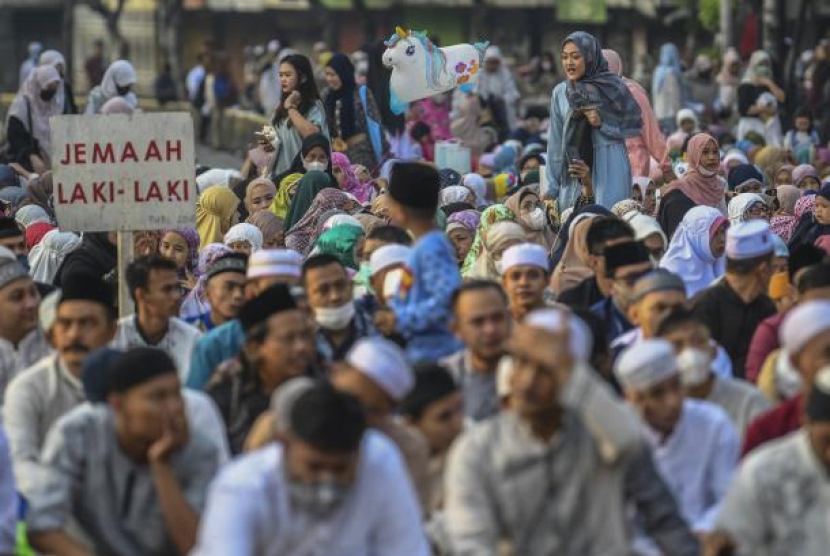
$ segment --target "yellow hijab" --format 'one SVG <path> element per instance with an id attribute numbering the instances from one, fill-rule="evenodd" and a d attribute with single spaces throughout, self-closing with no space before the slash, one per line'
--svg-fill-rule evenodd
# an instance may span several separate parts
<path id="1" fill-rule="evenodd" d="M 298 182 L 304 175 L 299 173 L 295 173 L 287 176 L 280 181 L 279 189 L 269 209 L 274 215 L 283 220 L 286 218 L 291 202 L 291 196 L 290 191 L 292 186 Z"/>
<path id="2" fill-rule="evenodd" d="M 240 200 L 232 190 L 223 186 L 213 186 L 203 191 L 197 200 L 196 213 L 196 220 L 197 228 L 200 238 L 200 245 L 204 246 L 213 243 L 222 243 L 225 235 L 230 228 L 232 218 L 238 207 Z"/>

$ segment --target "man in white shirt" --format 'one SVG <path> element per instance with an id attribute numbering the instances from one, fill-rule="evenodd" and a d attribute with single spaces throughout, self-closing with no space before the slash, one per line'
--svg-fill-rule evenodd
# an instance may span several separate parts
<path id="1" fill-rule="evenodd" d="M 324 384 L 312 384 L 295 396 L 288 410 L 274 408 L 274 413 L 288 416 L 289 424 L 281 423 L 279 441 L 236 460 L 227 466 L 212 484 L 194 555 L 239 556 L 316 556 L 374 554 L 388 556 L 425 556 L 429 554 L 417 501 L 400 455 L 390 442 L 378 433 L 367 431 L 363 412 L 355 399 Z"/>
<path id="2" fill-rule="evenodd" d="M 621 354 L 615 365 L 615 374 L 629 402 L 641 414 L 643 425 L 643 436 L 652 447 L 658 468 L 677 501 L 688 524 L 697 533 L 711 530 L 720 503 L 726 492 L 737 464 L 740 446 L 735 429 L 726 413 L 714 404 L 684 398 L 673 345 L 664 339 L 645 339 L 633 345 Z"/>
<path id="3" fill-rule="evenodd" d="M 136 347 L 156 347 L 168 353 L 175 361 L 182 383 L 186 382 L 186 374 L 190 367 L 190 359 L 194 347 L 201 334 L 197 328 L 186 323 L 177 317 L 181 293 L 175 262 L 155 254 L 137 258 L 127 268 L 126 278 L 130 292 L 136 307 L 136 314 L 119 319 L 117 332 L 111 347 L 124 350 Z"/>
<path id="4" fill-rule="evenodd" d="M 708 330 L 691 310 L 682 308 L 664 317 L 657 329 L 657 335 L 673 343 L 675 349 L 680 377 L 686 396 L 696 399 L 705 400 L 720 406 L 731 418 L 741 439 L 750 424 L 757 417 L 771 408 L 770 401 L 753 385 L 740 379 L 718 376 L 713 370 L 713 364 L 717 351 L 717 347 L 712 340 Z"/>
<path id="5" fill-rule="evenodd" d="M 5 391 L 8 385 L 17 374 L 35 363 L 51 351 L 38 323 L 38 309 L 40 298 L 37 288 L 23 265 L 14 259 L 0 258 L 0 405 L 2 405 Z"/>
<path id="6" fill-rule="evenodd" d="M 717 520 L 718 531 L 707 540 L 704 556 L 719 556 L 727 547 L 740 556 L 752 556 L 760 554 L 789 554 L 803 556 L 825 556 L 830 546 L 830 529 L 827 524 L 827 518 L 830 513 L 830 364 L 818 372 L 804 406 L 805 424 L 803 428 L 757 449 L 744 460 L 724 502 Z"/>
<path id="7" fill-rule="evenodd" d="M 84 363 L 90 353 L 105 346 L 112 340 L 116 327 L 115 310 L 112 304 L 111 290 L 99 277 L 83 274 L 72 274 L 65 279 L 60 294 L 53 324 L 43 323 L 57 352 L 43 359 L 23 372 L 12 381 L 7 391 L 7 402 L 3 408 L 3 420 L 9 437 L 14 468 L 19 490 L 26 496 L 33 482 L 37 481 L 37 465 L 48 431 L 58 419 L 86 400 L 81 382 Z"/>

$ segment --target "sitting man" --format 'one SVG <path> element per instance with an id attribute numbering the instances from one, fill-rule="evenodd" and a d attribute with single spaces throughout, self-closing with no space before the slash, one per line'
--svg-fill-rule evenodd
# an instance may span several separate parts
<path id="1" fill-rule="evenodd" d="M 514 322 L 520 322 L 529 312 L 546 307 L 545 293 L 549 280 L 549 267 L 550 263 L 545 249 L 539 245 L 527 243 L 512 246 L 505 250 L 502 256 L 502 285 L 509 299 L 510 309 Z"/>
<path id="2" fill-rule="evenodd" d="M 750 422 L 770 408 L 770 403 L 758 389 L 743 380 L 717 375 L 713 370 L 713 363 L 718 349 L 707 329 L 691 310 L 680 308 L 667 316 L 657 327 L 657 336 L 664 338 L 674 344 L 681 381 L 686 396 L 695 399 L 705 400 L 720 406 L 730 417 L 741 440 Z"/>
<path id="3" fill-rule="evenodd" d="M 643 435 L 652 447 L 658 468 L 672 491 L 688 524 L 695 532 L 706 532 L 712 528 L 720 502 L 725 494 L 738 460 L 739 442 L 735 429 L 725 412 L 713 404 L 684 398 L 672 343 L 662 339 L 646 339 L 635 344 L 621 354 L 615 365 L 615 373 L 628 401 L 640 413 L 644 426 Z"/>
<path id="4" fill-rule="evenodd" d="M 421 522 L 421 513 L 403 462 L 393 444 L 379 433 L 366 430 L 365 414 L 356 399 L 325 384 L 312 383 L 294 396 L 289 407 L 272 411 L 276 415 L 283 415 L 288 422 L 279 424 L 279 440 L 236 460 L 224 469 L 211 487 L 207 507 L 194 556 L 245 554 L 279 555 L 290 554 L 361 554 L 426 556 L 430 553 Z"/>
<path id="5" fill-rule="evenodd" d="M 267 410 L 272 393 L 283 383 L 293 377 L 308 374 L 311 370 L 316 356 L 314 336 L 308 318 L 299 308 L 288 287 L 283 284 L 276 284 L 245 304 L 239 314 L 239 320 L 245 333 L 245 344 L 239 357 L 225 362 L 213 377 L 206 390 L 216 403 L 224 420 L 232 453 L 237 454 L 242 451 L 246 438 L 260 415 Z"/>
<path id="6" fill-rule="evenodd" d="M 29 497 L 28 531 L 32 546 L 41 553 L 63 556 L 78 556 L 95 554 L 132 555 L 188 553 L 195 543 L 199 520 L 208 487 L 218 468 L 218 454 L 215 444 L 198 432 L 188 429 L 177 371 L 171 358 L 163 351 L 153 348 L 136 348 L 116 357 L 110 364 L 108 405 L 84 404 L 63 417 L 49 432 L 41 458 L 42 475 Z M 89 550 L 66 531 L 70 521 L 76 522 L 93 546 Z"/>
<path id="7" fill-rule="evenodd" d="M 131 297 L 135 303 L 136 313 L 119 319 L 117 332 L 112 344 L 113 348 L 124 350 L 135 347 L 156 347 L 165 351 L 173 358 L 183 382 L 186 382 L 186 373 L 190 366 L 190 357 L 196 342 L 202 334 L 198 329 L 177 318 L 181 296 L 181 290 L 178 279 L 176 263 L 157 254 L 138 257 L 127 267 L 126 278 Z"/>

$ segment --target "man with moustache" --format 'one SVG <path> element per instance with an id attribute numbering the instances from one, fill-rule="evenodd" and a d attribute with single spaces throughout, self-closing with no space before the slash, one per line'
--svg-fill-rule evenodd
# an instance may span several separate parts
<path id="1" fill-rule="evenodd" d="M 4 425 L 10 441 L 13 465 L 19 491 L 25 495 L 37 480 L 36 470 L 43 444 L 50 427 L 63 415 L 86 400 L 81 380 L 82 365 L 91 352 L 104 347 L 112 340 L 116 330 L 116 314 L 109 287 L 99 277 L 83 274 L 72 274 L 64 280 L 56 311 L 55 321 L 48 333 L 57 353 L 43 359 L 17 376 L 9 386 L 3 411 Z"/>

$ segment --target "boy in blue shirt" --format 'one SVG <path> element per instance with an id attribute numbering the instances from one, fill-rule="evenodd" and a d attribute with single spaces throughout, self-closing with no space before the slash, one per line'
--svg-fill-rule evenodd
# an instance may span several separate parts
<path id="1" fill-rule="evenodd" d="M 376 324 L 383 333 L 398 332 L 407 340 L 407 355 L 412 362 L 435 361 L 457 351 L 461 347 L 449 327 L 452 294 L 461 282 L 454 248 L 442 231 L 436 228 L 435 215 L 438 206 L 440 187 L 438 171 L 427 165 L 415 162 L 401 162 L 393 167 L 388 189 L 390 210 L 389 215 L 396 224 L 408 230 L 416 240 L 406 266 L 386 280 L 398 280 L 397 293 L 389 302 L 391 309 L 380 310 L 376 315 Z"/>

